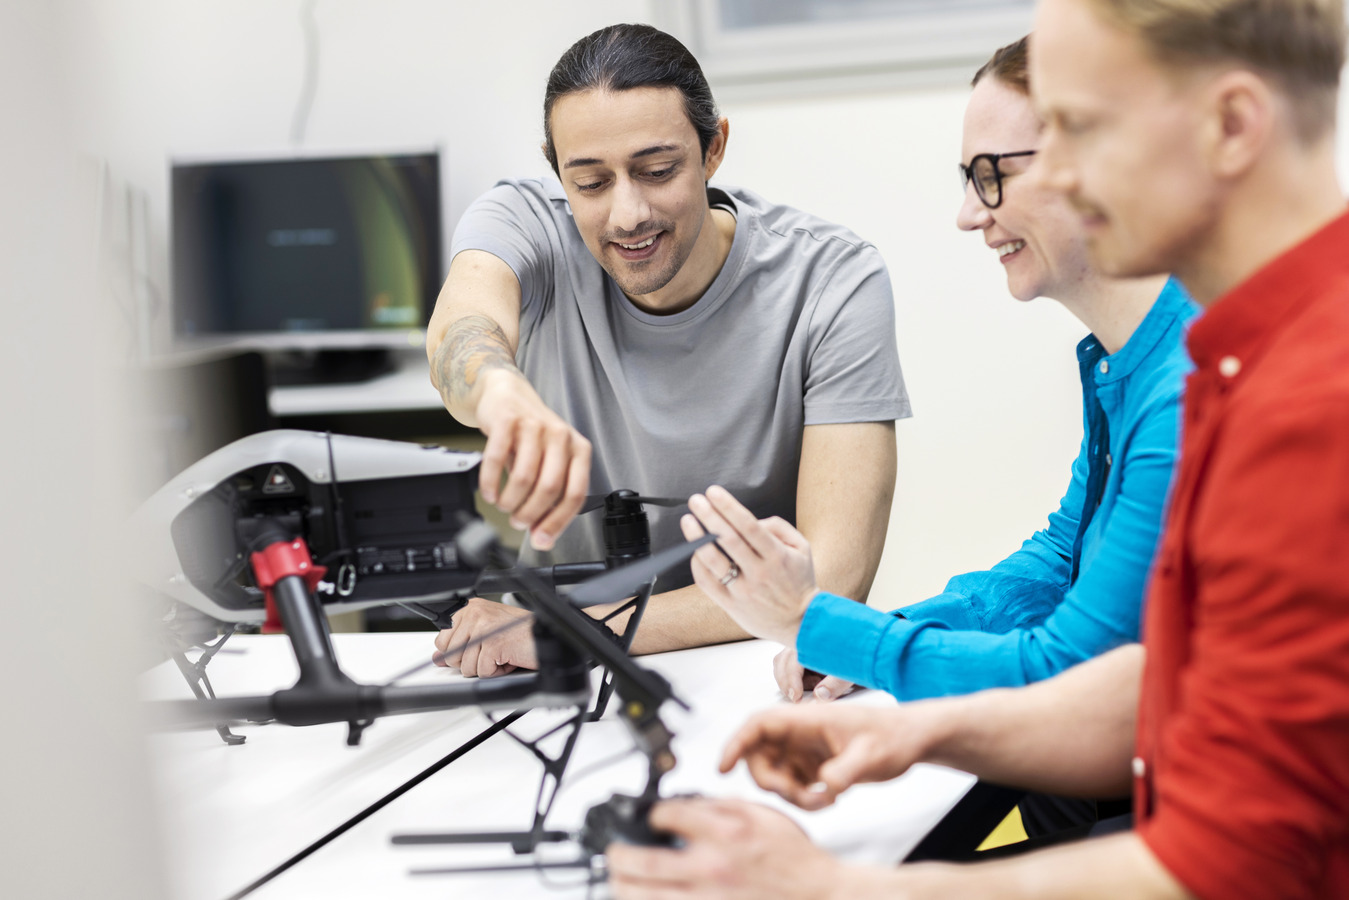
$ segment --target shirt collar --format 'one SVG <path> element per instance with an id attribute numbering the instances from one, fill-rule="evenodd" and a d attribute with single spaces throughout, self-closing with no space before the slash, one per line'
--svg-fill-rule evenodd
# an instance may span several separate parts
<path id="1" fill-rule="evenodd" d="M 1225 375 L 1231 376 L 1255 362 L 1278 333 L 1319 294 L 1322 286 L 1337 276 L 1349 275 L 1349 212 L 1346 212 L 1297 245 L 1286 251 L 1214 302 L 1191 327 L 1188 343 L 1192 359 L 1199 370 L 1216 368 Z"/>
<path id="2" fill-rule="evenodd" d="M 1197 308 L 1179 281 L 1173 277 L 1168 280 L 1144 319 L 1119 350 L 1105 358 L 1110 361 L 1106 373 L 1097 372 L 1096 381 L 1100 383 L 1126 377 L 1136 369 L 1170 330 L 1174 321 L 1187 322 L 1197 314 Z M 1090 366 L 1105 355 L 1098 339 L 1090 334 L 1079 343 L 1077 352 L 1080 363 Z"/>

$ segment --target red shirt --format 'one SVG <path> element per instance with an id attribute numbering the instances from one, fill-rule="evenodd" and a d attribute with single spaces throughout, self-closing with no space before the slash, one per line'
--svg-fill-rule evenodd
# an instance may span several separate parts
<path id="1" fill-rule="evenodd" d="M 1344 215 L 1270 264 L 1217 302 L 1191 329 L 1189 344 L 1196 368 L 1187 385 L 1181 459 L 1146 606 L 1144 637 L 1147 652 L 1138 719 L 1135 800 L 1139 835 L 1170 872 L 1201 898 L 1349 898 L 1349 215 Z"/>

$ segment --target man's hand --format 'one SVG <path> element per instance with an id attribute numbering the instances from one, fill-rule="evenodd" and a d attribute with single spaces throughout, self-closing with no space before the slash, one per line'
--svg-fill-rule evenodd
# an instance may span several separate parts
<path id="1" fill-rule="evenodd" d="M 487 677 L 509 673 L 518 668 L 538 668 L 531 628 L 532 614 L 524 610 L 479 598 L 472 598 L 467 605 L 453 616 L 454 627 L 440 631 L 435 640 L 436 653 L 432 657 L 437 665 L 458 667 L 465 676 Z"/>
<path id="2" fill-rule="evenodd" d="M 703 799 L 667 800 L 654 806 L 650 815 L 653 827 L 677 834 L 686 844 L 678 850 L 612 843 L 607 851 L 610 884 L 615 897 L 627 900 L 658 897 L 723 898 L 816 898 L 830 895 L 842 865 L 814 845 L 795 823 L 778 812 L 745 801 Z"/>
<path id="3" fill-rule="evenodd" d="M 903 774 L 916 762 L 922 761 L 930 743 L 923 703 L 913 703 L 895 711 L 846 705 L 781 707 L 758 714 L 747 722 L 726 746 L 719 768 L 726 774 L 743 758 L 755 783 L 804 809 L 817 810 L 832 804 L 838 795 L 856 783 L 885 781 Z"/>
<path id="4" fill-rule="evenodd" d="M 794 647 L 798 627 L 811 598 L 818 592 L 808 541 L 786 521 L 775 517 L 759 521 L 725 489 L 714 485 L 703 495 L 695 495 L 688 501 L 691 514 L 683 517 L 680 524 L 686 538 L 693 540 L 708 532 L 718 535 L 717 541 L 698 550 L 692 560 L 692 572 L 699 587 L 749 633 Z"/>
<path id="5" fill-rule="evenodd" d="M 786 647 L 775 656 L 773 663 L 774 675 L 782 694 L 793 703 L 803 699 L 808 691 L 817 700 L 826 701 L 838 698 L 853 690 L 855 685 L 843 679 L 833 676 L 822 676 L 818 673 L 807 669 L 799 663 L 794 647 Z"/>
<path id="6" fill-rule="evenodd" d="M 510 515 L 513 528 L 530 530 L 530 543 L 538 550 L 552 549 L 557 537 L 581 509 L 588 490 L 592 448 L 588 440 L 547 407 L 522 374 L 515 370 L 500 369 L 483 374 L 484 387 L 475 417 L 487 439 L 480 470 L 480 490 L 484 499 Z M 510 470 L 504 489 L 498 490 L 504 470 Z"/>

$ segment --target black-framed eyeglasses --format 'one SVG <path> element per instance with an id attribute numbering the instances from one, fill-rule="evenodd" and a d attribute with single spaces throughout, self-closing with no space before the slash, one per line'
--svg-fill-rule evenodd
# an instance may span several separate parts
<path id="1" fill-rule="evenodd" d="M 1036 155 L 1036 149 L 1000 154 L 980 154 L 973 157 L 969 165 L 957 163 L 961 178 L 962 191 L 968 190 L 969 183 L 973 182 L 977 196 L 988 209 L 996 209 L 1002 202 L 1002 186 L 1004 175 L 998 163 L 1003 159 Z"/>

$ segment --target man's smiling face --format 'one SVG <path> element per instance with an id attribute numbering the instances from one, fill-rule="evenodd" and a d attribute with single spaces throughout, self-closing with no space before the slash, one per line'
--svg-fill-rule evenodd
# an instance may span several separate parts
<path id="1" fill-rule="evenodd" d="M 640 305 L 658 309 L 669 305 L 654 295 L 668 287 L 677 296 L 682 279 L 678 278 L 696 247 L 705 226 L 711 227 L 705 183 L 720 162 L 721 135 L 717 136 L 705 162 L 697 134 L 687 115 L 680 91 L 666 87 L 645 87 L 622 91 L 590 90 L 560 97 L 551 110 L 551 127 L 560 178 L 580 234 L 595 258 L 630 298 L 649 297 Z"/>

